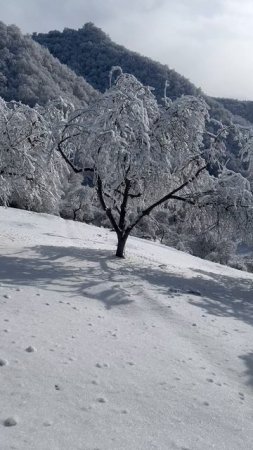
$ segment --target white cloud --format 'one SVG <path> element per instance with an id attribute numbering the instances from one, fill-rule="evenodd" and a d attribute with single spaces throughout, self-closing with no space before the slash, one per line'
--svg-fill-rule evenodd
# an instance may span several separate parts
<path id="1" fill-rule="evenodd" d="M 253 85 L 251 81 L 251 74 L 253 70 L 252 44 L 253 40 L 253 0 L 113 0 L 10 0 L 1 5 L 1 19 L 7 23 L 16 23 L 24 32 L 41 31 L 47 31 L 51 29 L 76 28 L 81 26 L 86 22 L 91 21 L 102 28 L 117 42 L 162 62 L 177 70 L 211 95 L 236 97 L 253 99 Z"/>

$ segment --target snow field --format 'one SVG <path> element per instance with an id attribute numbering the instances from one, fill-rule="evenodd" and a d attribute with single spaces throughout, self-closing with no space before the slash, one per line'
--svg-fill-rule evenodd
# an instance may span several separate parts
<path id="1" fill-rule="evenodd" d="M 0 273 L 0 450 L 210 450 L 251 450 L 253 446 L 253 403 L 252 399 L 253 379 L 253 336 L 252 275 L 205 261 L 155 243 L 130 237 L 125 261 L 114 258 L 115 234 L 109 231 L 43 214 L 0 208 L 0 236 L 1 240 Z"/>

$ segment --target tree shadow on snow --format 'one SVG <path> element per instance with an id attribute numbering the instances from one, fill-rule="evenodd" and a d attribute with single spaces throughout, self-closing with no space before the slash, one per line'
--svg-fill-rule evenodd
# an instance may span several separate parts
<path id="1" fill-rule="evenodd" d="M 253 352 L 247 354 L 239 356 L 240 359 L 243 360 L 244 364 L 246 365 L 246 369 L 245 374 L 248 378 L 247 384 L 252 387 L 253 387 Z"/>
<path id="2" fill-rule="evenodd" d="M 31 253 L 31 257 L 20 254 L 0 256 L 0 276 L 2 283 L 34 286 L 53 291 L 58 291 L 70 296 L 81 295 L 86 299 L 94 299 L 103 303 L 107 309 L 132 303 L 134 299 L 138 298 L 138 292 L 131 299 L 130 292 L 134 283 L 138 291 L 143 282 L 148 283 L 148 291 L 154 295 L 152 299 L 147 295 L 147 305 L 162 312 L 166 305 L 159 304 L 158 292 L 168 298 L 173 299 L 184 294 L 190 303 L 200 308 L 207 313 L 216 316 L 233 317 L 253 326 L 252 280 L 232 277 L 210 273 L 204 271 L 192 269 L 193 277 L 188 278 L 182 274 L 171 273 L 158 267 L 141 261 L 132 263 L 130 258 L 125 260 L 115 258 L 109 250 L 55 246 L 38 246 L 27 250 Z"/>
<path id="3" fill-rule="evenodd" d="M 0 256 L 0 278 L 2 285 L 15 286 L 31 286 L 55 292 L 59 292 L 72 297 L 81 295 L 85 298 L 94 299 L 102 302 L 107 309 L 118 306 L 125 305 L 132 302 L 123 290 L 118 289 L 121 287 L 107 281 L 114 281 L 106 264 L 107 260 L 113 259 L 109 251 L 84 249 L 79 249 L 75 247 L 37 246 L 27 250 L 31 252 L 31 257 L 22 256 L 22 252 L 10 255 L 4 255 Z M 81 261 L 85 261 L 85 267 L 81 266 Z"/>
<path id="4" fill-rule="evenodd" d="M 145 307 L 151 309 L 155 313 L 159 313 L 166 321 L 169 313 L 168 302 L 172 304 L 183 295 L 185 300 L 191 304 L 202 309 L 205 313 L 213 316 L 232 317 L 253 326 L 253 317 L 252 280 L 243 278 L 235 278 L 192 269 L 192 279 L 181 273 L 175 274 L 166 270 L 166 266 L 160 267 L 137 259 L 132 263 L 131 258 L 124 260 L 118 259 L 113 256 L 111 251 L 86 248 L 49 246 L 38 246 L 26 249 L 25 255 L 22 251 L 13 255 L 0 255 L 0 278 L 3 288 L 5 284 L 11 287 L 33 286 L 51 292 L 58 292 L 65 296 L 72 298 L 76 296 L 81 297 L 85 303 L 95 300 L 101 302 L 107 310 L 117 307 L 129 306 L 135 315 L 136 310 L 132 310 L 132 305 L 137 305 L 139 301 L 145 301 Z M 253 353 L 239 356 L 246 366 L 245 374 L 248 378 L 248 385 L 253 386 Z"/>
<path id="5" fill-rule="evenodd" d="M 253 279 L 237 278 L 212 273 L 200 270 L 193 269 L 193 271 L 197 276 L 193 278 L 194 281 L 197 285 L 201 295 L 198 299 L 191 299 L 189 303 L 201 307 L 205 312 L 214 316 L 231 317 L 244 322 L 250 325 L 253 325 Z"/>

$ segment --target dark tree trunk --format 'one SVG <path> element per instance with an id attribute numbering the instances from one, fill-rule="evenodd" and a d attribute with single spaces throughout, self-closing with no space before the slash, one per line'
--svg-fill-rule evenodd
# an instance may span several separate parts
<path id="1" fill-rule="evenodd" d="M 118 235 L 118 242 L 117 246 L 116 255 L 117 257 L 124 258 L 124 251 L 126 243 L 128 236 L 129 235 Z"/>
<path id="2" fill-rule="evenodd" d="M 81 209 L 79 208 L 73 211 L 74 216 L 73 219 L 75 222 L 77 219 L 77 212 Z"/>

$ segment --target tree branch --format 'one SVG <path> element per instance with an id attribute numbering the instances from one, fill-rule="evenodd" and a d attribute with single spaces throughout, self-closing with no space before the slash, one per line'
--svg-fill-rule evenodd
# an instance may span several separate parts
<path id="1" fill-rule="evenodd" d="M 90 167 L 79 169 L 75 167 L 75 166 L 65 154 L 61 148 L 60 143 L 59 143 L 57 147 L 57 150 L 60 154 L 66 163 L 76 174 L 86 172 L 93 172 L 94 174 L 94 168 L 88 168 Z"/>
<path id="2" fill-rule="evenodd" d="M 121 205 L 120 217 L 119 222 L 119 229 L 123 231 L 124 230 L 126 213 L 127 204 L 129 196 L 129 191 L 131 187 L 131 183 L 129 179 L 126 179 L 125 182 L 125 188 Z"/>
<path id="3" fill-rule="evenodd" d="M 59 152 L 63 159 L 66 163 L 76 174 L 78 173 L 82 173 L 83 171 L 83 169 L 77 169 L 74 165 L 65 154 L 61 148 L 60 142 L 57 147 L 57 151 Z"/>
<path id="4" fill-rule="evenodd" d="M 114 201 L 116 200 L 113 200 L 112 196 L 106 192 L 104 190 L 103 194 L 104 196 L 109 198 L 110 200 Z M 115 206 L 114 206 L 119 215 L 120 215 L 120 210 L 116 204 Z"/>
<path id="5" fill-rule="evenodd" d="M 12 176 L 21 177 L 21 178 L 23 177 L 28 181 L 34 181 L 34 177 L 20 173 L 13 172 L 11 171 L 7 171 L 3 169 L 0 171 L 0 175 Z"/>
<path id="6" fill-rule="evenodd" d="M 196 205 L 196 201 L 195 203 L 194 201 L 180 196 L 174 195 L 173 195 L 169 198 L 172 199 L 173 199 L 185 202 L 192 205 Z"/>
<path id="7" fill-rule="evenodd" d="M 194 176 L 193 176 L 181 185 L 169 193 L 167 194 L 159 200 L 154 203 L 144 210 L 142 212 L 139 217 L 135 220 L 135 222 L 127 228 L 127 232 L 130 233 L 135 226 L 139 223 L 142 218 L 150 214 L 151 211 L 158 206 L 173 198 L 177 199 L 175 195 L 178 192 L 193 182 L 201 173 L 201 172 L 207 168 L 207 164 L 203 166 L 196 172 Z M 180 196 L 180 200 L 182 199 Z"/>
<path id="8" fill-rule="evenodd" d="M 104 199 L 103 190 L 103 186 L 102 181 L 99 175 L 97 173 L 97 191 L 98 197 L 100 201 L 102 207 L 110 221 L 114 229 L 118 235 L 120 234 L 120 230 L 112 213 L 111 209 L 107 207 Z"/>

